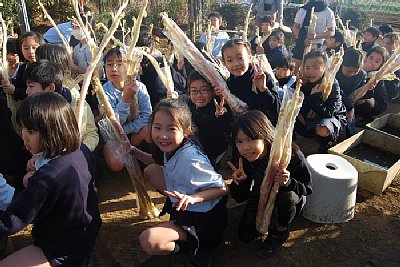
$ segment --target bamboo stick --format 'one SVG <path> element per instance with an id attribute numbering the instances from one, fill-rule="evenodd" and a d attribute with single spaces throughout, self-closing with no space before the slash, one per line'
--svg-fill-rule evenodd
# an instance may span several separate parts
<path id="1" fill-rule="evenodd" d="M 251 17 L 250 19 L 250 17 L 253 4 L 254 3 L 251 3 L 248 10 L 245 18 L 244 29 L 243 35 L 243 39 L 246 43 L 248 40 L 248 29 Z"/>

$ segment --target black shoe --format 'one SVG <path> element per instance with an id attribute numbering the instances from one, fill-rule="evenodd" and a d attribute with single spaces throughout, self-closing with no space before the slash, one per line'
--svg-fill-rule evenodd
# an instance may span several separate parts
<path id="1" fill-rule="evenodd" d="M 216 251 L 217 250 L 211 250 L 213 251 L 203 252 L 199 252 L 195 255 L 187 255 L 187 258 L 186 267 L 208 267 L 212 266 L 212 264 Z"/>
<path id="2" fill-rule="evenodd" d="M 277 255 L 279 252 L 282 246 L 287 240 L 289 236 L 289 232 L 287 228 L 285 231 L 277 231 L 276 228 L 270 231 L 266 239 L 262 244 L 260 249 L 256 253 L 257 255 L 263 258 L 270 258 Z"/>

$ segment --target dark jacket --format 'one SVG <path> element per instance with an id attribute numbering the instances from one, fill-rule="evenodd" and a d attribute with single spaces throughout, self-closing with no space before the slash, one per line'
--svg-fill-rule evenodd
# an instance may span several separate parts
<path id="1" fill-rule="evenodd" d="M 248 105 L 248 110 L 258 110 L 264 113 L 272 123 L 274 125 L 276 125 L 280 107 L 280 100 L 277 92 L 273 89 L 273 83 L 269 78 L 267 81 L 267 87 L 270 88 L 263 92 L 258 91 L 258 89 L 256 94 L 252 89 L 252 82 L 255 74 L 253 69 L 250 65 L 248 70 L 243 76 L 237 77 L 231 75 L 227 81 L 228 87 L 232 94 L 233 94 L 243 101 Z"/>
<path id="2" fill-rule="evenodd" d="M 344 76 L 342 70 L 342 66 L 336 75 L 336 78 L 339 84 L 341 91 L 342 101 L 345 106 L 347 111 L 348 111 L 354 108 L 354 105 L 350 99 L 350 95 L 357 89 L 365 85 L 366 83 L 366 76 L 367 78 L 366 72 L 362 70 L 358 72 L 355 76 L 349 77 Z"/>
<path id="3" fill-rule="evenodd" d="M 76 264 L 89 255 L 90 251 L 94 246 L 96 237 L 101 225 L 101 219 L 99 214 L 97 198 L 91 182 L 92 177 L 88 167 L 87 160 L 81 150 L 77 150 L 71 153 L 55 158 L 35 172 L 30 178 L 27 187 L 9 207 L 6 211 L 0 211 L 0 234 L 3 236 L 15 233 L 22 229 L 29 224 L 33 223 L 32 237 L 35 245 L 42 249 L 47 259 L 51 259 L 66 256 L 71 260 L 70 264 Z"/>
<path id="4" fill-rule="evenodd" d="M 374 98 L 375 100 L 375 105 L 373 109 L 372 110 L 372 114 L 374 115 L 378 115 L 382 113 L 387 109 L 388 103 L 388 96 L 386 91 L 385 84 L 383 80 L 382 80 L 377 83 L 377 84 L 374 89 L 367 92 L 362 98 L 363 99 L 367 99 Z"/>
<path id="5" fill-rule="evenodd" d="M 11 81 L 12 83 L 15 87 L 15 91 L 13 96 L 15 100 L 22 100 L 26 98 L 27 97 L 26 90 L 27 89 L 26 82 L 24 75 L 26 67 L 27 67 L 27 63 L 25 63 L 20 65 L 17 73 L 14 80 L 13 78 Z"/>
<path id="6" fill-rule="evenodd" d="M 283 46 L 280 46 L 270 50 L 271 51 L 267 54 L 266 55 L 269 62 L 273 70 L 274 69 L 275 69 L 277 65 L 282 59 L 286 57 L 290 57 L 291 53 L 288 51 L 285 45 L 281 45 Z"/>

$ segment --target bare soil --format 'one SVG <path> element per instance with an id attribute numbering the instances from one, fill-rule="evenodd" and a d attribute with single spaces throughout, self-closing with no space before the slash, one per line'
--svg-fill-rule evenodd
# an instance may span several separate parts
<path id="1" fill-rule="evenodd" d="M 354 219 L 346 223 L 336 224 L 318 224 L 307 220 L 300 216 L 290 225 L 290 238 L 281 251 L 276 257 L 268 260 L 259 258 L 255 253 L 259 242 L 249 243 L 241 243 L 238 239 L 237 234 L 238 222 L 245 206 L 236 204 L 231 198 L 228 203 L 229 213 L 229 225 L 226 231 L 224 244 L 220 247 L 214 261 L 213 266 L 264 266 L 269 265 L 292 266 L 400 266 L 400 179 L 398 176 L 382 195 L 374 195 L 358 188 Z M 141 248 L 139 242 L 139 235 L 143 230 L 160 222 L 168 220 L 168 215 L 159 219 L 143 221 L 138 219 L 137 208 L 134 190 L 127 172 L 112 173 L 104 166 L 104 173 L 97 181 L 103 224 L 93 254 L 93 266 L 185 266 L 185 259 L 183 255 L 179 255 L 159 257 L 150 257 Z M 9 238 L 8 253 L 27 245 L 31 243 L 30 227 Z M 149 188 L 149 193 L 157 207 L 161 209 L 165 197 Z M 312 153 L 316 145 L 306 139 L 300 139 L 300 144 L 306 154 Z M 400 105 L 391 105 L 389 112 L 400 112 Z M 229 178 L 229 170 L 223 165 L 224 177 Z"/>

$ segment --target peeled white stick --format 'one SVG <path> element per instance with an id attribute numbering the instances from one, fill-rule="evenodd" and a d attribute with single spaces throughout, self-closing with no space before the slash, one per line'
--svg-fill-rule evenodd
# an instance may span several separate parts
<path id="1" fill-rule="evenodd" d="M 243 39 L 246 43 L 248 40 L 248 30 L 250 19 L 251 12 L 253 4 L 252 2 L 249 7 L 248 11 L 245 18 L 244 30 L 243 35 Z"/>
<path id="2" fill-rule="evenodd" d="M 38 2 L 38 3 L 42 10 L 45 16 L 50 22 L 54 28 L 59 37 L 62 41 L 62 42 L 68 53 L 70 56 L 72 53 L 72 52 L 71 48 L 68 43 L 64 36 L 60 31 L 57 25 L 45 8 L 43 4 L 42 4 L 40 0 Z"/>
<path id="3" fill-rule="evenodd" d="M 222 88 L 222 94 L 231 108 L 234 113 L 239 114 L 243 112 L 247 109 L 247 104 L 232 94 L 231 93 L 228 88 L 225 81 L 216 69 L 211 62 L 206 59 L 174 21 L 169 18 L 165 12 L 159 13 L 162 18 L 165 29 L 164 33 L 171 41 L 176 49 L 178 49 L 197 71 L 205 77 L 209 82 L 215 86 Z"/>
<path id="4" fill-rule="evenodd" d="M 139 38 L 140 31 L 140 27 L 143 19 L 146 15 L 146 9 L 148 4 L 148 0 L 144 0 L 144 2 L 143 2 L 137 18 L 135 21 L 134 26 L 132 30 L 132 38 L 130 46 L 127 54 L 127 58 L 129 59 L 131 58 L 133 54 L 133 50 L 136 45 Z"/>
<path id="5" fill-rule="evenodd" d="M 86 71 L 84 78 L 83 85 L 82 85 L 80 98 L 78 102 L 78 113 L 77 118 L 79 129 L 81 129 L 82 125 L 83 114 L 84 104 L 89 85 L 91 81 L 92 75 L 102 55 L 102 52 L 110 40 L 117 28 L 119 23 L 123 16 L 123 11 L 127 6 L 129 0 L 125 0 L 125 1 L 119 9 L 113 22 L 108 32 L 104 35 L 103 39 L 92 60 Z"/>

